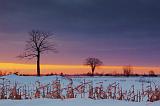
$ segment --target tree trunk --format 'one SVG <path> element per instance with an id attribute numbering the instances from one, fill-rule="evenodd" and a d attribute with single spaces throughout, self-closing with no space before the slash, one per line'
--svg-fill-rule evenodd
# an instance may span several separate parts
<path id="1" fill-rule="evenodd" d="M 93 65 L 92 70 L 92 76 L 94 76 L 94 72 L 95 68 Z"/>
<path id="2" fill-rule="evenodd" d="M 40 76 L 40 53 L 38 51 L 37 60 L 37 76 Z"/>

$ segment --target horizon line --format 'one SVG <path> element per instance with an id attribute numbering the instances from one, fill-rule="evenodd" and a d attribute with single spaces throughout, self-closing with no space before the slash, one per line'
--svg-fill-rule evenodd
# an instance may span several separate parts
<path id="1" fill-rule="evenodd" d="M 159 66 L 155 65 L 156 66 L 148 65 L 149 66 L 145 65 L 130 65 L 132 64 L 124 65 L 109 65 L 103 64 L 105 65 L 101 65 L 100 67 L 104 67 L 111 66 L 112 68 L 112 66 L 116 67 L 114 66 L 121 67 L 129 66 L 134 67 L 159 67 L 160 69 L 160 64 Z M 88 65 L 80 64 L 56 64 L 48 63 L 50 64 L 45 63 L 44 65 L 43 63 L 39 65 L 52 66 L 86 66 Z M 27 63 L 13 62 L 0 62 L 0 64 L 11 64 L 24 65 L 36 65 L 36 63 Z"/>

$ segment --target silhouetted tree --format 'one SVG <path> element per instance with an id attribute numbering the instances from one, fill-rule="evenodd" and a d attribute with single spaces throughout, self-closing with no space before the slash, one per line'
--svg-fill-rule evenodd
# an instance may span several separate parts
<path id="1" fill-rule="evenodd" d="M 123 70 L 123 74 L 126 76 L 128 76 L 132 74 L 132 68 L 129 64 L 128 66 L 124 66 Z"/>
<path id="2" fill-rule="evenodd" d="M 87 65 L 91 67 L 92 75 L 93 77 L 95 69 L 97 66 L 100 66 L 104 63 L 102 61 L 97 58 L 92 58 L 90 57 L 85 60 L 85 65 Z"/>
<path id="3" fill-rule="evenodd" d="M 55 49 L 55 44 L 52 40 L 52 36 L 53 34 L 51 33 L 38 30 L 31 30 L 33 31 L 29 32 L 29 39 L 26 43 L 26 46 L 23 54 L 17 57 L 21 58 L 25 58 L 30 59 L 36 58 L 37 62 L 37 76 L 40 76 L 40 60 L 41 54 L 48 52 L 48 51 L 57 52 L 56 47 Z"/>
<path id="4" fill-rule="evenodd" d="M 155 72 L 152 70 L 150 70 L 149 73 L 150 76 L 155 76 Z"/>
<path id="5" fill-rule="evenodd" d="M 0 76 L 4 75 L 3 74 L 1 70 L 0 71 Z"/>
<path id="6" fill-rule="evenodd" d="M 21 74 L 17 71 L 16 72 L 12 72 L 14 73 L 12 74 L 19 75 Z"/>

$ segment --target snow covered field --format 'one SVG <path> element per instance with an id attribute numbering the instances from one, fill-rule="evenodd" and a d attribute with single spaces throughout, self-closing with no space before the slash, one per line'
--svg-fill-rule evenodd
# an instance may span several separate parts
<path id="1" fill-rule="evenodd" d="M 130 88 L 132 84 L 133 85 L 134 85 L 138 88 L 136 89 L 141 89 L 141 83 L 142 85 L 141 81 L 142 82 L 146 83 L 147 86 L 147 83 L 152 82 L 157 84 L 160 85 L 160 77 L 114 77 L 110 76 L 106 77 L 105 76 L 97 77 L 99 76 L 89 77 L 85 76 L 75 77 L 71 76 L 67 77 L 57 76 L 44 76 L 40 77 L 32 76 L 23 76 L 11 75 L 7 75 L 9 76 L 4 76 L 0 77 L 1 78 L 5 78 L 11 81 L 11 83 L 19 82 L 17 83 L 22 84 L 29 84 L 33 83 L 32 84 L 36 82 L 37 81 L 39 81 L 43 83 L 43 84 L 47 84 L 57 79 L 59 79 L 63 85 L 67 85 L 69 83 L 70 79 L 72 79 L 74 84 L 76 85 L 79 84 L 85 80 L 86 82 L 89 81 L 93 81 L 94 85 L 98 85 L 99 82 L 103 82 L 103 85 L 106 86 L 109 84 L 116 82 L 123 86 L 125 86 L 125 88 Z"/>
<path id="2" fill-rule="evenodd" d="M 142 103 L 136 102 L 130 102 L 114 100 L 99 100 L 83 99 L 74 99 L 64 100 L 60 100 L 44 99 L 35 99 L 33 100 L 0 100 L 0 106 L 160 106 L 160 101 L 154 102 L 140 102 Z"/>
<path id="3" fill-rule="evenodd" d="M 0 77 L 1 79 L 4 78 L 9 80 L 13 86 L 16 81 L 18 85 L 35 85 L 36 87 L 36 83 L 34 82 L 41 82 L 41 85 L 45 85 L 50 83 L 57 79 L 59 79 L 62 85 L 62 87 L 66 87 L 70 82 L 71 78 L 73 82 L 73 86 L 77 86 L 83 82 L 88 82 L 92 81 L 93 82 L 93 86 L 97 87 L 98 86 L 103 85 L 104 88 L 113 83 L 119 84 L 123 89 L 124 90 L 131 89 L 131 86 L 134 85 L 134 89 L 137 90 L 141 90 L 142 88 L 142 82 L 144 83 L 144 87 L 146 87 L 151 84 L 154 88 L 154 85 L 160 87 L 160 77 L 71 77 L 51 76 L 45 76 L 41 77 L 29 76 L 22 76 L 10 75 L 6 76 Z M 0 106 L 10 106 L 8 105 L 17 106 L 129 106 L 127 105 L 134 106 L 160 106 L 160 101 L 152 102 L 146 102 L 145 100 L 141 102 L 134 102 L 121 100 L 105 99 L 97 99 L 99 100 L 89 99 L 86 95 L 83 99 L 79 96 L 76 97 L 78 98 L 70 99 L 54 99 L 40 98 L 36 99 L 20 100 L 1 100 L 0 98 Z M 0 80 L 0 83 L 2 83 L 2 80 Z"/>
<path id="4" fill-rule="evenodd" d="M 117 83 L 125 90 L 126 89 L 130 89 L 133 84 L 135 87 L 135 89 L 140 90 L 142 89 L 142 82 L 144 83 L 144 87 L 147 86 L 149 86 L 151 82 L 152 86 L 156 85 L 160 86 L 160 77 L 113 77 L 109 76 L 107 77 L 103 76 L 99 77 L 98 76 L 90 77 L 85 76 L 75 77 L 71 76 L 67 77 L 57 76 L 44 76 L 40 77 L 32 76 L 21 76 L 13 75 L 9 75 L 7 76 L 0 77 L 1 78 L 5 78 L 11 81 L 12 85 L 13 83 L 13 86 L 16 81 L 19 84 L 23 84 L 21 85 L 28 84 L 35 84 L 36 81 L 42 82 L 40 83 L 44 85 L 50 83 L 51 83 L 57 79 L 59 79 L 61 82 L 62 86 L 66 86 L 70 83 L 70 79 L 72 79 L 74 85 L 77 86 L 83 82 L 85 81 L 88 82 L 92 81 L 93 82 L 93 86 L 100 86 L 101 84 L 105 87 L 109 86 L 108 85 L 116 82 Z"/>

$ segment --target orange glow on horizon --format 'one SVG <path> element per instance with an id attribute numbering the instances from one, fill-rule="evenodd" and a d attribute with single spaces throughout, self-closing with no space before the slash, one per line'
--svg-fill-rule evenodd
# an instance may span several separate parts
<path id="1" fill-rule="evenodd" d="M 43 64 L 42 66 L 41 64 L 41 73 L 44 74 L 55 73 L 60 74 L 58 73 L 71 74 L 79 74 L 86 73 L 90 72 L 90 68 L 89 66 L 79 65 L 47 65 Z M 12 72 L 17 72 L 25 74 L 36 74 L 36 64 L 27 64 L 11 63 L 0 63 L 0 69 L 1 71 Z M 123 69 L 123 66 L 100 66 L 102 67 L 97 67 L 97 70 L 96 68 L 95 72 L 102 73 L 122 73 Z M 155 73 L 160 74 L 160 67 L 150 67 L 138 66 L 134 66 L 133 69 L 134 73 L 141 74 L 147 73 L 151 70 L 155 71 Z"/>

